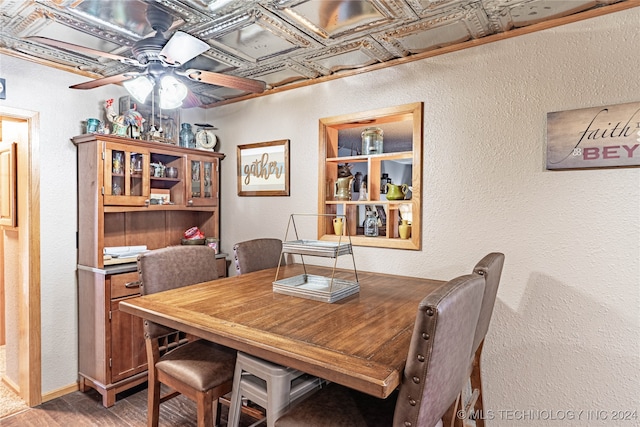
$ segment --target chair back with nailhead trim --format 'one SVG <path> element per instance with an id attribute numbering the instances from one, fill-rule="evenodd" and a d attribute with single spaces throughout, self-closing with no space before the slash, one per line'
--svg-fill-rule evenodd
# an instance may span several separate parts
<path id="1" fill-rule="evenodd" d="M 476 328 L 479 316 L 485 283 L 484 277 L 478 274 L 470 274 L 453 279 L 435 292 L 427 296 L 420 303 L 394 414 L 393 426 L 417 427 L 422 426 L 435 426 L 455 400 L 468 376 L 468 368 Z"/>

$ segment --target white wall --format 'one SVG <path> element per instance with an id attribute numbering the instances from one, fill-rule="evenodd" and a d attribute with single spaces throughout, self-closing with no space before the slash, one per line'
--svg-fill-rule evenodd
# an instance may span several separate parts
<path id="1" fill-rule="evenodd" d="M 77 336 L 77 289 L 75 273 L 77 260 L 76 241 L 77 222 L 76 149 L 69 138 L 84 132 L 81 122 L 90 117 L 103 118 L 103 101 L 108 98 L 117 98 L 122 95 L 122 88 L 115 86 L 88 91 L 71 90 L 67 86 L 87 80 L 83 77 L 0 54 L 0 76 L 6 79 L 7 98 L 0 101 L 2 106 L 39 112 L 40 124 L 39 141 L 41 221 L 40 240 L 41 255 L 42 389 L 44 394 L 73 384 L 78 379 Z"/>
<path id="2" fill-rule="evenodd" d="M 546 112 L 640 101 L 640 57 L 636 54 L 640 41 L 640 7 L 591 20 L 412 63 L 207 110 L 207 120 L 220 128 L 221 151 L 227 154 L 222 167 L 222 250 L 229 253 L 234 242 L 258 236 L 284 237 L 289 213 L 317 212 L 318 122 L 320 118 L 419 101 L 424 102 L 423 251 L 410 251 L 356 247 L 355 256 L 358 269 L 446 279 L 471 271 L 474 263 L 491 250 L 505 252 L 506 262 L 492 324 L 484 349 L 485 402 L 491 426 L 600 425 L 588 411 L 639 410 L 640 380 L 640 169 L 545 171 Z M 279 139 L 291 139 L 291 197 L 238 197 L 236 189 L 236 145 Z M 638 421 L 615 423 L 609 411 L 606 424 L 637 425 Z M 548 420 L 549 417 L 576 417 L 573 421 Z M 315 229 L 305 230 L 315 237 Z"/>

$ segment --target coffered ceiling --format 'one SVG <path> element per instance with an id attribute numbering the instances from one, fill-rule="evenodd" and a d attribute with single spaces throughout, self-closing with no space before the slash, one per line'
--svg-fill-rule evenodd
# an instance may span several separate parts
<path id="1" fill-rule="evenodd" d="M 434 52 L 448 51 L 480 41 L 567 17 L 590 13 L 595 15 L 638 5 L 636 0 L 234 0 L 0 0 L 0 51 L 78 73 L 80 83 L 86 80 L 80 76 L 96 78 L 114 75 L 136 70 L 132 66 L 117 60 L 55 48 L 27 38 L 31 36 L 46 37 L 125 57 L 132 57 L 130 49 L 136 41 L 155 34 L 146 19 L 146 10 L 150 3 L 172 15 L 173 23 L 165 34 L 168 39 L 175 31 L 187 32 L 209 44 L 208 50 L 183 66 L 260 80 L 267 84 L 266 95 L 289 88 L 428 56 Z M 205 108 L 247 97 L 249 93 L 241 90 L 189 81 L 189 86 Z"/>

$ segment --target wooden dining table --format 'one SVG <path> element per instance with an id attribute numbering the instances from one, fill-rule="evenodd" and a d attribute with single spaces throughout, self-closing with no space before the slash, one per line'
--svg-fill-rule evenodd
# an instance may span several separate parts
<path id="1" fill-rule="evenodd" d="M 272 292 L 277 269 L 273 268 L 143 296 L 120 302 L 120 310 L 231 348 L 326 379 L 380 398 L 387 398 L 400 383 L 419 303 L 426 296 L 445 283 L 441 281 L 369 272 L 358 271 L 359 293 L 332 303 Z M 293 264 L 280 267 L 278 278 L 295 276 L 304 273 L 302 264 Z M 306 273 L 328 277 L 332 275 L 332 268 L 306 265 Z M 335 278 L 353 279 L 353 271 L 336 269 Z"/>

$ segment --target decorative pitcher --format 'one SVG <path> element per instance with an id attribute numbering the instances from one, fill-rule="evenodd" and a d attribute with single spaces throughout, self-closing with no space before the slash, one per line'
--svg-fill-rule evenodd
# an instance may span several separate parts
<path id="1" fill-rule="evenodd" d="M 406 184 L 397 185 L 388 183 L 386 185 L 387 192 L 386 196 L 387 200 L 403 200 L 405 197 L 408 190 L 408 185 Z"/>
<path id="2" fill-rule="evenodd" d="M 336 200 L 351 200 L 352 196 L 351 191 L 352 182 L 354 178 L 351 175 L 347 177 L 343 177 L 337 178 L 335 185 L 335 194 L 334 196 Z"/>

